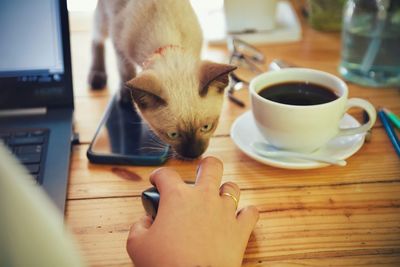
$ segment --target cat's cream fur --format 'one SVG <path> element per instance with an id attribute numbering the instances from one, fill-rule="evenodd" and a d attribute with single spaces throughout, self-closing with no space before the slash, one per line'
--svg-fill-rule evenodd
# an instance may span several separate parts
<path id="1" fill-rule="evenodd" d="M 204 152 L 208 145 L 209 140 L 217 125 L 223 100 L 223 91 L 228 83 L 228 73 L 235 68 L 231 66 L 200 60 L 200 56 L 202 44 L 202 33 L 196 17 L 188 0 L 99 0 L 96 11 L 94 36 L 93 41 L 93 62 L 89 78 L 92 87 L 104 87 L 106 80 L 104 61 L 104 41 L 107 36 L 111 37 L 116 51 L 121 79 L 129 89 L 133 99 L 143 118 L 163 141 L 171 145 L 178 154 L 187 158 L 196 158 Z M 136 66 L 141 66 L 142 70 L 136 77 Z"/>

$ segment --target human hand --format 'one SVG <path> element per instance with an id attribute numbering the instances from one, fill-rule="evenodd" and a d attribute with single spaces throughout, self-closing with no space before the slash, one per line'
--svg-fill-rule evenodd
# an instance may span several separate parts
<path id="1" fill-rule="evenodd" d="M 154 221 L 148 216 L 143 217 L 131 227 L 127 242 L 127 250 L 136 267 L 200 266 L 227 267 L 240 266 L 242 261 L 249 237 L 259 217 L 258 210 L 253 206 L 247 206 L 236 213 L 237 205 L 235 198 L 239 201 L 240 191 L 237 185 L 231 182 L 224 183 L 220 188 L 223 170 L 222 161 L 212 157 L 207 157 L 200 162 L 195 185 L 188 185 L 183 182 L 178 173 L 169 168 L 161 168 L 153 172 L 150 177 L 151 183 L 156 186 L 160 194 L 160 201 L 157 215 Z M 223 195 L 224 192 L 234 196 Z"/>

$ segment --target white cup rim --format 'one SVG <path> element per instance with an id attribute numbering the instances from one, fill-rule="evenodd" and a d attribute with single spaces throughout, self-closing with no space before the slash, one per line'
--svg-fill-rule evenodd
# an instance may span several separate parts
<path id="1" fill-rule="evenodd" d="M 346 84 L 343 80 L 336 76 L 332 74 L 323 71 L 307 68 L 287 68 L 278 70 L 266 72 L 260 74 L 251 80 L 249 86 L 250 93 L 259 101 L 270 104 L 284 107 L 288 107 L 296 109 L 309 109 L 317 107 L 322 107 L 332 105 L 344 98 L 348 98 L 348 88 Z M 282 82 L 301 81 L 309 81 L 306 79 L 291 79 L 289 75 L 295 73 L 297 74 L 301 72 L 314 75 L 323 76 L 335 82 L 338 86 L 331 89 L 335 90 L 335 93 L 339 93 L 338 98 L 332 101 L 326 103 L 313 105 L 297 105 L 285 104 L 266 99 L 260 96 L 258 93 L 261 89 L 272 85 L 277 83 L 264 83 L 267 85 L 260 86 L 259 85 L 260 89 L 255 89 L 258 83 L 266 77 L 280 75 L 287 75 L 288 78 L 282 80 Z M 313 83 L 330 88 L 332 87 L 321 82 L 317 82 L 313 81 Z"/>

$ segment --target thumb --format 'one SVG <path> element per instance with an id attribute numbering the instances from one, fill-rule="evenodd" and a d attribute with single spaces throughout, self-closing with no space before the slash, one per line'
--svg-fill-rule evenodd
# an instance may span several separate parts
<path id="1" fill-rule="evenodd" d="M 129 254 L 131 255 L 133 248 L 138 241 L 146 234 L 148 230 L 151 226 L 153 222 L 152 218 L 148 215 L 146 215 L 142 217 L 141 216 L 140 220 L 135 223 L 131 226 L 127 241 L 127 243 L 126 247 Z"/>

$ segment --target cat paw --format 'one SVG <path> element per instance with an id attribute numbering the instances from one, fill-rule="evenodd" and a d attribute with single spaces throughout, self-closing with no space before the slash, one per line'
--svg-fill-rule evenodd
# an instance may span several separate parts
<path id="1" fill-rule="evenodd" d="M 102 89 L 106 86 L 107 80 L 107 75 L 105 72 L 92 70 L 89 74 L 89 78 L 88 80 L 90 85 L 92 89 L 99 90 L 97 89 Z"/>

